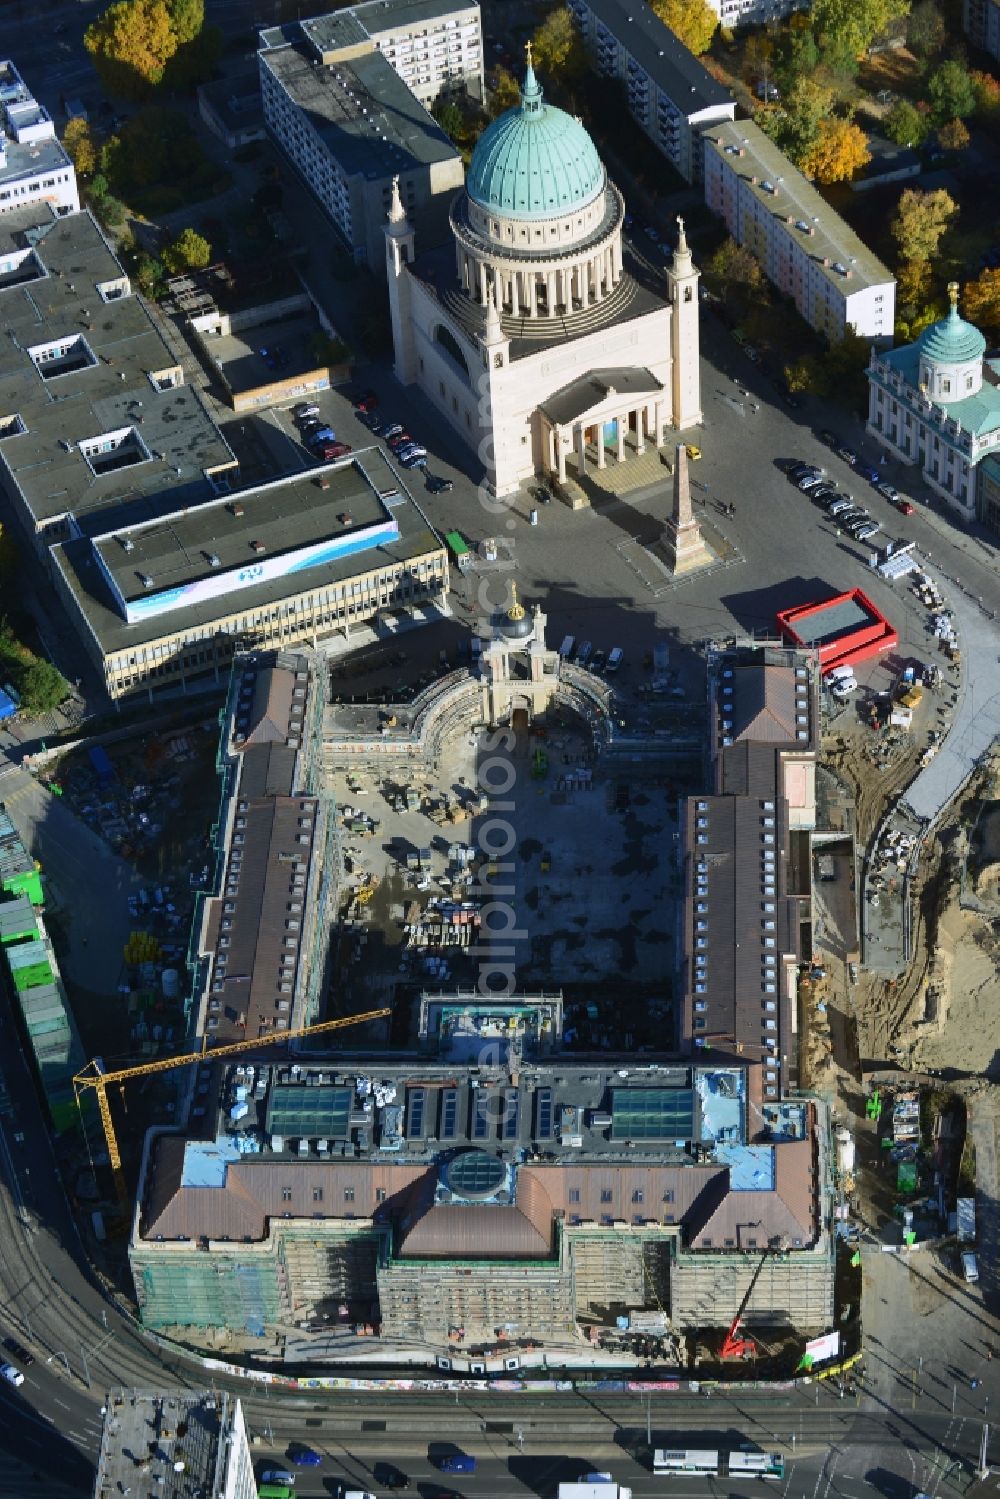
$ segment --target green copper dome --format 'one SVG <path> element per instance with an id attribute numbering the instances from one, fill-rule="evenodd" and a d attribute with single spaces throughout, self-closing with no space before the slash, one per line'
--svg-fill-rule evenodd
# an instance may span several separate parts
<path id="1" fill-rule="evenodd" d="M 520 105 L 507 111 L 488 126 L 475 147 L 465 185 L 470 198 L 488 212 L 517 220 L 545 220 L 592 202 L 604 190 L 605 170 L 593 143 L 583 126 L 567 113 L 545 104 L 529 58 Z"/>
<path id="2" fill-rule="evenodd" d="M 980 331 L 961 317 L 957 308 L 958 283 L 951 283 L 948 288 L 951 304 L 948 315 L 943 319 L 927 328 L 918 340 L 918 347 L 922 357 L 935 364 L 962 364 L 982 359 L 986 352 L 986 340 Z"/>

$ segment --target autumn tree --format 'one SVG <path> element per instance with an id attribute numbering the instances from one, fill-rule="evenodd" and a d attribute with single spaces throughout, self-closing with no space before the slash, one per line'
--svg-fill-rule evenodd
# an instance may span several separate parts
<path id="1" fill-rule="evenodd" d="M 735 300 L 746 302 L 765 295 L 765 280 L 759 262 L 749 250 L 730 237 L 712 254 L 703 269 L 705 280 L 724 302 Z"/>
<path id="2" fill-rule="evenodd" d="M 141 98 L 162 81 L 167 63 L 178 49 L 177 35 L 165 0 L 118 0 L 86 29 L 84 41 L 107 92 L 131 98 Z"/>
<path id="3" fill-rule="evenodd" d="M 188 226 L 162 252 L 162 260 L 169 274 L 178 274 L 188 269 L 202 269 L 208 265 L 211 259 L 211 246 L 207 239 Z"/>
<path id="4" fill-rule="evenodd" d="M 987 121 L 995 121 L 1000 115 L 1000 83 L 991 74 L 973 69 L 969 76 L 973 86 L 976 100 L 976 116 Z"/>
<path id="5" fill-rule="evenodd" d="M 495 118 L 510 108 L 514 107 L 520 102 L 520 89 L 513 75 L 505 68 L 499 67 L 496 71 L 490 97 L 490 115 Z"/>
<path id="6" fill-rule="evenodd" d="M 934 0 L 916 0 L 908 18 L 906 32 L 906 40 L 908 48 L 921 58 L 928 58 L 939 52 L 943 46 L 946 39 L 946 27 L 943 15 Z"/>
<path id="7" fill-rule="evenodd" d="M 204 0 L 166 0 L 166 4 L 178 46 L 182 46 L 195 40 L 202 32 L 204 25 Z"/>
<path id="8" fill-rule="evenodd" d="M 572 82 L 581 77 L 587 66 L 585 53 L 579 30 L 569 10 L 565 7 L 552 11 L 535 33 L 532 42 L 532 55 L 535 68 L 539 74 L 558 77 L 565 82 Z"/>
<path id="9" fill-rule="evenodd" d="M 96 171 L 98 159 L 96 146 L 88 121 L 79 116 L 69 120 L 64 131 L 62 141 L 76 171 L 80 176 L 89 177 Z"/>
<path id="10" fill-rule="evenodd" d="M 958 211 L 958 206 L 945 189 L 940 188 L 930 191 L 907 189 L 903 192 L 890 227 L 899 249 L 900 259 L 905 262 L 930 262 L 934 259 L 942 238 Z"/>
<path id="11" fill-rule="evenodd" d="M 939 128 L 937 134 L 938 142 L 942 149 L 951 152 L 959 152 L 964 150 L 969 146 L 971 138 L 969 131 L 961 119 L 956 118 L 947 122 Z"/>
<path id="12" fill-rule="evenodd" d="M 995 335 L 1000 331 L 1000 269 L 982 269 L 976 280 L 965 284 L 962 302 L 963 315 L 971 322 Z"/>
<path id="13" fill-rule="evenodd" d="M 699 56 L 708 49 L 719 23 L 719 17 L 706 0 L 650 0 L 652 9 L 694 55 Z"/>
<path id="14" fill-rule="evenodd" d="M 931 264 L 926 260 L 907 260 L 900 265 L 897 277 L 897 302 L 901 308 L 916 309 L 925 303 L 930 293 L 932 278 Z"/>
<path id="15" fill-rule="evenodd" d="M 814 0 L 811 13 L 813 29 L 818 41 L 823 61 L 830 67 L 854 70 L 874 40 L 910 12 L 909 0 Z"/>
<path id="16" fill-rule="evenodd" d="M 758 115 L 757 123 L 789 156 L 798 165 L 818 138 L 820 123 L 831 114 L 834 98 L 833 90 L 809 76 L 796 80 L 779 110 Z"/>
<path id="17" fill-rule="evenodd" d="M 901 146 L 911 147 L 920 145 L 927 135 L 928 123 L 924 115 L 907 99 L 898 99 L 884 117 L 883 126 L 886 136 L 895 143 Z"/>
<path id="18" fill-rule="evenodd" d="M 872 159 L 866 134 L 859 126 L 846 119 L 831 117 L 820 121 L 816 138 L 799 162 L 802 172 L 825 185 L 849 180 Z"/>
<path id="19" fill-rule="evenodd" d="M 976 108 L 976 92 L 968 70 L 958 61 L 951 59 L 940 64 L 928 78 L 927 93 L 935 123 L 941 123 L 953 119 L 961 119 L 973 114 Z"/>

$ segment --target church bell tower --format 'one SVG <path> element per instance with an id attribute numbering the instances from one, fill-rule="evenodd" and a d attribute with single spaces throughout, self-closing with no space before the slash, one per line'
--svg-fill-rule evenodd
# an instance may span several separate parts
<path id="1" fill-rule="evenodd" d="M 682 218 L 677 218 L 679 234 L 671 265 L 667 269 L 668 294 L 672 312 L 671 325 L 672 385 L 672 425 L 680 431 L 702 422 L 700 386 L 699 289 L 700 274 L 694 265 Z"/>

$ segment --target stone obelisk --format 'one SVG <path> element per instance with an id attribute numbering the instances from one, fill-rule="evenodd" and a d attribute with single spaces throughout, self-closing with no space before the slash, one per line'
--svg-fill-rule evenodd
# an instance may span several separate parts
<path id="1" fill-rule="evenodd" d="M 662 545 L 670 571 L 679 576 L 705 567 L 715 562 L 715 557 L 704 540 L 692 509 L 686 444 L 677 444 L 674 472 L 672 513 L 666 520 Z"/>

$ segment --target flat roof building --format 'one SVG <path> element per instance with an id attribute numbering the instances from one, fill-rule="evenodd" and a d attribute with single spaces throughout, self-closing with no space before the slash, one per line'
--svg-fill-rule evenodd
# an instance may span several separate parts
<path id="1" fill-rule="evenodd" d="M 149 519 L 58 544 L 51 552 L 56 585 L 112 698 L 227 672 L 237 649 L 309 644 L 390 610 L 432 603 L 448 590 L 448 565 L 443 544 L 381 449 L 372 448 L 337 462 Z"/>
<path id="2" fill-rule="evenodd" d="M 771 283 L 793 300 L 802 317 L 833 343 L 849 330 L 881 342 L 891 341 L 894 327 L 895 279 L 888 269 L 771 140 L 753 121 L 728 119 L 703 129 L 705 199 L 709 208 L 724 220 L 734 240 L 752 252 Z"/>
<path id="3" fill-rule="evenodd" d="M 110 1392 L 106 1401 L 93 1499 L 117 1499 L 120 1495 L 151 1493 L 162 1499 L 190 1499 L 197 1494 L 215 1499 L 256 1499 L 257 1491 L 248 1436 L 240 1400 L 223 1391 L 202 1394 L 186 1390 L 151 1392 L 117 1389 Z"/>
<path id="4" fill-rule="evenodd" d="M 813 654 L 791 650 L 755 647 L 724 654 L 709 663 L 710 747 L 713 770 L 712 790 L 687 798 L 682 821 L 684 895 L 678 911 L 680 1045 L 701 1055 L 739 1056 L 760 1065 L 764 1100 L 776 1103 L 798 1071 L 794 1049 L 797 973 L 801 950 L 800 929 L 810 910 L 808 832 L 815 824 L 815 763 L 819 737 L 816 661 Z"/>
<path id="5" fill-rule="evenodd" d="M 1000 0 L 963 0 L 963 26 L 965 33 L 974 46 L 980 48 L 996 59 L 1000 59 Z"/>
<path id="6" fill-rule="evenodd" d="M 24 529 L 43 555 L 51 543 L 75 533 L 119 524 L 119 516 L 134 519 L 164 508 L 195 507 L 234 481 L 238 463 L 195 388 L 185 384 L 182 370 L 88 210 L 59 219 L 51 208 L 41 205 L 0 216 L 0 318 L 7 333 L 0 344 L 0 477 Z"/>
<path id="7" fill-rule="evenodd" d="M 729 90 L 719 83 L 643 0 L 568 0 L 568 7 L 580 27 L 585 44 L 601 74 L 620 80 L 625 89 L 629 110 L 644 131 L 688 182 L 700 180 L 703 171 L 701 127 L 717 121 L 734 119 L 736 104 Z"/>
<path id="8" fill-rule="evenodd" d="M 384 228 L 390 205 L 393 178 L 399 177 L 400 193 L 410 217 L 431 244 L 444 240 L 448 227 L 448 203 L 465 179 L 460 154 L 389 61 L 359 34 L 364 30 L 351 11 L 264 32 L 259 57 L 263 111 L 268 128 L 335 225 L 356 262 L 384 276 Z"/>
<path id="9" fill-rule="evenodd" d="M 0 59 L 0 214 L 47 204 L 60 216 L 79 212 L 80 206 L 75 170 L 69 157 L 56 137 L 54 122 L 46 109 L 34 99 L 12 61 Z"/>

